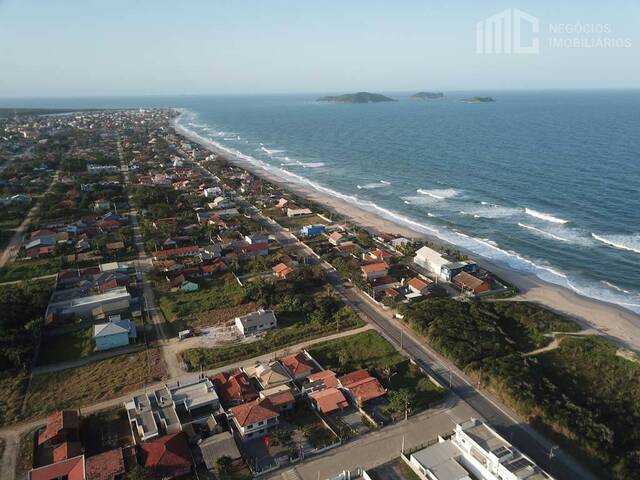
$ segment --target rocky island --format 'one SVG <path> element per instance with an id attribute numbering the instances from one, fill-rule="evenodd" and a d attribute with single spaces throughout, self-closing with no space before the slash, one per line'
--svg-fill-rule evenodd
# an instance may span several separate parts
<path id="1" fill-rule="evenodd" d="M 390 102 L 394 102 L 396 100 L 380 94 L 365 92 L 359 92 L 357 93 L 345 94 L 337 96 L 326 96 L 318 99 L 317 102 L 330 103 L 367 103 Z"/>
<path id="2" fill-rule="evenodd" d="M 462 100 L 463 102 L 468 103 L 485 103 L 494 102 L 495 100 L 491 97 L 487 97 L 473 96 L 475 97 L 466 98 Z"/>
<path id="3" fill-rule="evenodd" d="M 419 99 L 423 100 L 428 99 L 439 99 L 444 97 L 444 93 L 442 92 L 418 92 L 411 96 L 412 99 Z"/>

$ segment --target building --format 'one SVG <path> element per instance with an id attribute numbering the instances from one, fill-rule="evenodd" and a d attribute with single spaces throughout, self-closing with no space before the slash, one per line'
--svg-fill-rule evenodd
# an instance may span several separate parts
<path id="1" fill-rule="evenodd" d="M 331 387 L 313 392 L 309 394 L 309 398 L 314 408 L 325 415 L 329 415 L 345 409 L 349 406 L 349 402 L 341 391 L 335 387 Z"/>
<path id="2" fill-rule="evenodd" d="M 372 280 L 383 277 L 387 276 L 389 268 L 385 262 L 378 262 L 361 266 L 361 270 L 363 275 L 366 280 Z"/>
<path id="3" fill-rule="evenodd" d="M 288 370 L 288 372 L 294 380 L 301 380 L 312 374 L 317 368 L 312 359 L 304 352 L 298 352 L 298 353 L 286 356 L 280 359 L 281 364 Z"/>
<path id="4" fill-rule="evenodd" d="M 328 235 L 328 239 L 329 243 L 335 246 L 348 241 L 348 237 L 340 232 L 336 231 L 335 231 Z"/>
<path id="5" fill-rule="evenodd" d="M 265 331 L 276 328 L 277 326 L 277 320 L 273 311 L 261 309 L 255 312 L 235 318 L 235 324 L 238 330 L 245 336 L 250 336 Z"/>
<path id="6" fill-rule="evenodd" d="M 471 293 L 475 295 L 485 292 L 490 291 L 491 285 L 489 281 L 481 279 L 470 274 L 465 271 L 462 271 L 456 275 L 453 279 L 453 283 L 464 291 Z"/>
<path id="7" fill-rule="evenodd" d="M 269 399 L 261 399 L 233 407 L 230 410 L 233 422 L 241 436 L 243 440 L 257 437 L 263 435 L 270 429 L 278 425 L 280 413 L 271 403 Z"/>
<path id="8" fill-rule="evenodd" d="M 520 452 L 484 422 L 473 418 L 463 423 L 456 424 L 453 434 L 447 438 L 439 437 L 439 443 L 411 454 L 409 465 L 422 479 L 435 480 L 445 479 L 460 480 L 474 479 L 485 480 L 553 480 L 550 476 L 536 465 L 532 460 Z"/>
<path id="9" fill-rule="evenodd" d="M 96 345 L 95 350 L 100 351 L 107 350 L 128 345 L 130 341 L 135 341 L 137 334 L 135 323 L 127 319 L 118 319 L 109 322 L 94 325 L 93 337 Z"/>
<path id="10" fill-rule="evenodd" d="M 336 373 L 331 370 L 324 370 L 307 376 L 306 381 L 302 386 L 303 392 L 308 393 L 338 386 L 339 385 Z"/>
<path id="11" fill-rule="evenodd" d="M 115 314 L 129 310 L 131 302 L 131 297 L 126 287 L 122 286 L 110 290 L 104 293 L 94 295 L 66 298 L 69 294 L 65 291 L 54 292 L 52 296 L 45 315 L 46 322 L 50 323 L 58 319 L 69 319 L 74 317 L 86 319 L 92 319 L 102 315 Z"/>
<path id="12" fill-rule="evenodd" d="M 284 263 L 280 263 L 275 266 L 271 268 L 275 276 L 282 279 L 286 279 L 290 277 L 295 273 L 295 269 Z"/>
<path id="13" fill-rule="evenodd" d="M 110 480 L 122 477 L 126 471 L 126 467 L 122 448 L 118 448 L 86 458 L 85 462 L 86 476 L 87 480 Z"/>
<path id="14" fill-rule="evenodd" d="M 319 224 L 317 225 L 308 225 L 304 226 L 301 230 L 301 235 L 305 236 L 306 237 L 313 237 L 321 234 L 325 232 L 326 228 L 325 225 Z"/>
<path id="15" fill-rule="evenodd" d="M 456 261 L 428 247 L 424 246 L 416 252 L 414 259 L 414 263 L 428 270 L 443 280 L 450 281 L 454 276 L 463 271 L 471 273 L 477 272 L 477 263 L 470 261 Z"/>
<path id="16" fill-rule="evenodd" d="M 85 466 L 84 455 L 80 455 L 78 456 L 38 468 L 32 469 L 28 474 L 28 480 L 87 480 Z"/>
<path id="17" fill-rule="evenodd" d="M 219 412 L 220 403 L 213 384 L 208 378 L 198 378 L 184 382 L 179 381 L 172 384 L 167 384 L 151 392 L 135 396 L 131 401 L 124 403 L 135 443 L 143 442 L 160 436 L 164 434 L 173 434 L 182 431 L 183 426 L 192 423 L 205 423 L 210 415 Z"/>
<path id="18" fill-rule="evenodd" d="M 292 380 L 287 371 L 279 362 L 275 361 L 269 364 L 259 363 L 251 367 L 246 367 L 243 369 L 248 376 L 256 379 L 262 390 L 267 390 L 271 388 L 285 384 L 291 384 Z"/>
<path id="19" fill-rule="evenodd" d="M 380 397 L 386 395 L 386 391 L 375 377 L 372 377 L 365 369 L 355 371 L 343 376 L 338 379 L 341 386 L 348 391 L 354 401 L 360 404 Z"/>
<path id="20" fill-rule="evenodd" d="M 221 457 L 228 457 L 233 460 L 237 460 L 241 458 L 241 454 L 233 437 L 233 435 L 229 432 L 222 432 L 201 440 L 198 445 L 205 464 L 209 470 L 213 470 L 217 469 L 217 465 L 216 461 Z"/>
<path id="21" fill-rule="evenodd" d="M 306 208 L 294 208 L 291 207 L 287 208 L 287 217 L 294 217 L 306 215 L 310 215 L 313 213 L 310 209 Z"/>
<path id="22" fill-rule="evenodd" d="M 407 286 L 412 293 L 423 295 L 427 295 L 430 293 L 428 289 L 430 284 L 432 283 L 431 281 L 427 282 L 417 277 L 413 277 L 407 282 Z"/>
<path id="23" fill-rule="evenodd" d="M 150 442 L 144 443 L 140 446 L 141 460 L 142 466 L 152 471 L 153 475 L 164 480 L 172 479 L 190 473 L 192 466 L 192 459 L 188 444 L 184 433 L 181 432 L 164 436 Z"/>
<path id="24" fill-rule="evenodd" d="M 228 407 L 252 401 L 258 398 L 258 393 L 250 381 L 246 373 L 239 370 L 236 370 L 230 373 L 220 373 L 211 377 L 223 406 Z"/>
<path id="25" fill-rule="evenodd" d="M 282 412 L 293 409 L 295 402 L 295 398 L 294 393 L 290 386 L 285 384 L 268 389 L 260 392 L 260 398 L 269 400 L 271 404 L 277 411 Z"/>

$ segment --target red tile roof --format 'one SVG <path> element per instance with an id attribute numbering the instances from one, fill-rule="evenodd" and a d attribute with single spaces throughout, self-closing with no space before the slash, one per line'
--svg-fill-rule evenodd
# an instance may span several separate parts
<path id="1" fill-rule="evenodd" d="M 117 475 L 121 475 L 125 473 L 125 467 L 122 449 L 118 448 L 90 457 L 86 459 L 86 480 L 113 480 Z"/>
<path id="2" fill-rule="evenodd" d="M 68 442 L 64 442 L 57 446 L 53 450 L 53 462 L 57 462 L 72 458 L 82 454 L 82 450 L 80 442 L 76 441 L 70 441 Z"/>
<path id="3" fill-rule="evenodd" d="M 361 269 L 364 273 L 370 273 L 383 271 L 387 271 L 389 267 L 388 266 L 385 262 L 376 262 L 378 263 L 374 263 L 362 266 Z"/>
<path id="4" fill-rule="evenodd" d="M 356 400 L 360 402 L 365 402 L 382 396 L 386 394 L 386 390 L 382 386 L 377 379 L 373 377 L 365 370 L 358 370 L 340 378 L 340 382 L 344 388 L 348 389 Z"/>
<path id="5" fill-rule="evenodd" d="M 52 464 L 46 466 L 31 470 L 28 476 L 28 480 L 58 480 L 61 478 L 65 478 L 68 480 L 85 480 L 85 468 L 84 457 L 83 455 Z"/>
<path id="6" fill-rule="evenodd" d="M 154 441 L 141 444 L 142 456 L 142 463 L 144 467 L 152 469 L 155 474 L 163 478 L 173 478 L 188 473 L 191 469 L 192 462 L 191 455 L 184 433 L 180 432 L 175 434 L 163 436 Z"/>
<path id="7" fill-rule="evenodd" d="M 240 426 L 250 425 L 255 423 L 277 417 L 279 416 L 279 414 L 268 399 L 261 400 L 257 400 L 230 408 L 230 410 L 235 419 Z"/>
<path id="8" fill-rule="evenodd" d="M 300 375 L 311 374 L 315 367 L 314 363 L 302 352 L 298 352 L 298 353 L 286 356 L 281 358 L 280 361 L 289 371 L 292 375 L 296 376 Z"/>
<path id="9" fill-rule="evenodd" d="M 258 394 L 256 390 L 245 373 L 237 370 L 229 374 L 221 373 L 214 376 L 212 380 L 223 404 L 230 404 L 240 402 L 249 402 L 258 398 Z"/>
<path id="10" fill-rule="evenodd" d="M 274 407 L 278 407 L 286 405 L 295 402 L 295 398 L 290 390 L 286 390 L 281 392 L 270 395 L 266 397 L 269 401 Z"/>
<path id="11" fill-rule="evenodd" d="M 152 255 L 156 258 L 161 258 L 177 256 L 182 256 L 189 255 L 195 253 L 199 251 L 199 247 L 194 245 L 195 246 L 189 246 L 172 249 L 154 251 Z"/>
<path id="12" fill-rule="evenodd" d="M 45 429 L 39 434 L 38 444 L 40 445 L 56 437 L 61 431 L 65 430 L 69 431 L 70 430 L 77 432 L 79 429 L 80 421 L 79 410 L 63 410 L 54 413 L 48 417 Z"/>
<path id="13" fill-rule="evenodd" d="M 429 283 L 428 283 L 417 277 L 413 277 L 406 283 L 410 286 L 421 291 L 429 286 Z"/>
<path id="14" fill-rule="evenodd" d="M 334 387 L 311 393 L 309 396 L 315 403 L 320 411 L 325 414 L 330 414 L 339 410 L 346 408 L 349 404 L 343 393 L 341 391 Z"/>
<path id="15" fill-rule="evenodd" d="M 328 370 L 324 370 L 310 375 L 306 379 L 310 382 L 315 382 L 322 381 L 322 382 L 326 388 L 335 387 L 338 385 L 338 381 L 335 372 Z"/>

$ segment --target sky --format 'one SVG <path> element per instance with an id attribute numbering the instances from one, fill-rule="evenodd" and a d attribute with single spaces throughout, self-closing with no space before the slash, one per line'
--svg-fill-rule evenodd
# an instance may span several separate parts
<path id="1" fill-rule="evenodd" d="M 0 98 L 203 94 L 316 93 L 371 91 L 549 89 L 640 88 L 640 0 L 565 0 L 512 1 L 398 0 L 321 0 L 0 0 Z M 538 40 L 538 53 L 499 54 L 477 53 L 477 23 L 507 9 L 517 9 L 533 17 L 539 28 L 535 33 L 531 22 L 522 23 L 520 42 L 528 46 Z"/>

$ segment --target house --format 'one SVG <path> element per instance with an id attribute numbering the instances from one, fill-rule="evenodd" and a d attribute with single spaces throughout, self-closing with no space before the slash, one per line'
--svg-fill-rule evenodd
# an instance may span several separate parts
<path id="1" fill-rule="evenodd" d="M 262 435 L 272 428 L 278 425 L 280 413 L 271 403 L 268 399 L 261 399 L 233 407 L 230 410 L 233 422 L 241 436 L 243 440 L 257 437 Z"/>
<path id="2" fill-rule="evenodd" d="M 363 260 L 368 261 L 378 262 L 382 262 L 392 257 L 392 254 L 384 250 L 378 248 L 378 249 L 369 252 L 363 253 Z"/>
<path id="3" fill-rule="evenodd" d="M 369 280 L 369 283 L 372 288 L 374 293 L 387 290 L 390 288 L 398 288 L 402 284 L 398 280 L 393 277 L 388 275 L 379 277 Z"/>
<path id="4" fill-rule="evenodd" d="M 411 454 L 408 464 L 420 478 L 437 479 L 468 480 L 477 478 L 484 480 L 552 480 L 551 476 L 541 469 L 528 457 L 523 454 L 483 421 L 472 418 L 464 422 L 456 424 L 453 433 L 439 438 L 437 443 Z"/>
<path id="5" fill-rule="evenodd" d="M 135 323 L 127 319 L 116 320 L 94 325 L 93 337 L 96 345 L 95 350 L 100 351 L 107 350 L 124 346 L 129 345 L 130 340 L 136 341 L 137 335 Z"/>
<path id="6" fill-rule="evenodd" d="M 282 279 L 286 279 L 290 277 L 295 273 L 295 269 L 284 263 L 280 263 L 275 266 L 271 268 L 275 276 Z"/>
<path id="7" fill-rule="evenodd" d="M 199 254 L 199 247 L 195 245 L 191 246 L 187 246 L 178 248 L 154 251 L 152 254 L 154 260 L 169 258 L 178 258 L 196 256 Z"/>
<path id="8" fill-rule="evenodd" d="M 211 378 L 221 401 L 223 406 L 227 407 L 243 403 L 252 401 L 258 398 L 258 393 L 250 381 L 246 373 L 239 370 L 236 370 L 228 374 L 226 373 L 220 373 Z"/>
<path id="9" fill-rule="evenodd" d="M 348 237 L 340 232 L 335 231 L 331 233 L 328 237 L 328 239 L 329 243 L 335 246 L 339 245 L 341 243 L 348 241 Z"/>
<path id="10" fill-rule="evenodd" d="M 308 393 L 313 391 L 317 391 L 328 388 L 336 387 L 339 385 L 336 373 L 331 370 L 323 370 L 321 371 L 307 376 L 306 381 L 302 386 L 303 392 Z"/>
<path id="11" fill-rule="evenodd" d="M 99 199 L 94 202 L 93 206 L 93 210 L 97 212 L 109 210 L 111 205 L 109 201 L 105 199 Z"/>
<path id="12" fill-rule="evenodd" d="M 293 409 L 295 402 L 295 397 L 291 388 L 287 385 L 281 385 L 261 391 L 260 396 L 261 399 L 268 399 L 271 403 L 271 404 L 277 411 L 282 412 Z"/>
<path id="13" fill-rule="evenodd" d="M 264 331 L 276 328 L 277 326 L 277 320 L 273 311 L 260 309 L 260 310 L 235 318 L 235 324 L 237 329 L 245 336 L 250 336 L 258 333 Z"/>
<path id="14" fill-rule="evenodd" d="M 232 434 L 229 432 L 221 432 L 199 441 L 198 446 L 207 469 L 212 470 L 217 469 L 217 460 L 222 457 L 227 457 L 233 460 L 237 460 L 241 458 L 241 454 L 234 439 Z"/>
<path id="15" fill-rule="evenodd" d="M 290 384 L 292 380 L 287 371 L 279 362 L 275 361 L 269 364 L 259 363 L 252 367 L 247 367 L 243 368 L 244 371 L 248 376 L 256 379 L 263 390 L 267 390 L 274 387 L 285 384 Z"/>
<path id="16" fill-rule="evenodd" d="M 38 445 L 41 446 L 45 445 L 50 446 L 58 445 L 67 442 L 77 442 L 80 438 L 80 414 L 78 410 L 61 410 L 50 415 L 47 420 L 45 428 L 39 433 L 38 440 Z"/>
<path id="17" fill-rule="evenodd" d="M 389 267 L 385 262 L 378 262 L 361 266 L 361 271 L 365 279 L 370 281 L 379 278 L 387 276 Z"/>
<path id="18" fill-rule="evenodd" d="M 32 469 L 28 474 L 28 480 L 87 480 L 85 469 L 85 464 L 84 455 L 80 455 L 75 457 L 38 468 Z"/>
<path id="19" fill-rule="evenodd" d="M 368 401 L 385 395 L 386 391 L 375 377 L 372 377 L 366 370 L 362 369 L 350 373 L 339 378 L 339 382 L 342 387 L 347 390 L 355 401 L 361 404 Z"/>
<path id="20" fill-rule="evenodd" d="M 489 291 L 491 289 L 491 285 L 489 281 L 481 279 L 464 271 L 463 271 L 454 276 L 452 280 L 454 284 L 463 290 L 471 293 L 475 295 L 485 292 Z"/>
<path id="21" fill-rule="evenodd" d="M 262 233 L 257 233 L 250 235 L 246 235 L 244 236 L 244 240 L 249 244 L 268 244 L 269 239 L 267 235 Z"/>
<path id="22" fill-rule="evenodd" d="M 167 480 L 191 473 L 192 459 L 190 450 L 184 433 L 180 432 L 173 434 L 164 436 L 150 442 L 143 443 L 140 447 L 141 459 L 142 466 L 152 471 L 154 476 Z"/>
<path id="23" fill-rule="evenodd" d="M 326 415 L 329 415 L 342 410 L 349 406 L 349 402 L 341 391 L 335 387 L 331 387 L 313 392 L 309 394 L 309 398 L 314 408 L 318 411 Z"/>
<path id="24" fill-rule="evenodd" d="M 116 448 L 85 459 L 86 480 L 111 480 L 116 479 L 125 474 L 126 470 L 125 462 L 122 448 Z"/>
<path id="25" fill-rule="evenodd" d="M 222 194 L 222 190 L 218 187 L 208 187 L 210 188 L 205 188 L 203 191 L 203 195 L 208 198 L 214 198 L 217 196 Z"/>
<path id="26" fill-rule="evenodd" d="M 263 243 L 247 244 L 243 242 L 243 243 L 235 246 L 235 251 L 238 256 L 242 259 L 247 259 L 259 256 L 267 256 L 269 253 L 268 243 Z"/>
<path id="27" fill-rule="evenodd" d="M 431 281 L 427 282 L 417 277 L 413 277 L 407 282 L 407 286 L 411 292 L 422 295 L 428 295 L 429 293 L 428 287 L 432 283 Z"/>
<path id="28" fill-rule="evenodd" d="M 301 380 L 309 376 L 317 369 L 315 364 L 305 352 L 300 352 L 280 358 L 280 362 L 288 371 L 291 377 L 295 380 Z"/>
<path id="29" fill-rule="evenodd" d="M 428 247 L 424 246 L 417 251 L 414 259 L 414 263 L 425 268 L 440 278 L 446 281 L 451 281 L 454 276 L 463 271 L 470 273 L 476 273 L 478 268 L 476 263 L 468 260 L 462 261 L 457 261 L 446 256 Z"/>
<path id="30" fill-rule="evenodd" d="M 143 442 L 165 434 L 173 434 L 182 431 L 184 425 L 195 423 L 205 423 L 212 414 L 218 413 L 220 406 L 220 402 L 211 380 L 199 376 L 194 379 L 166 384 L 150 392 L 134 396 L 132 400 L 124 403 L 133 437 L 134 443 Z"/>
<path id="31" fill-rule="evenodd" d="M 284 209 L 288 204 L 289 202 L 288 200 L 284 198 L 280 198 L 276 204 L 275 207 L 276 208 Z"/>
<path id="32" fill-rule="evenodd" d="M 313 213 L 310 209 L 306 208 L 297 208 L 289 207 L 285 210 L 287 210 L 287 217 L 295 217 L 299 216 L 310 215 Z"/>
<path id="33" fill-rule="evenodd" d="M 321 234 L 325 232 L 326 228 L 325 225 L 320 224 L 316 225 L 307 225 L 301 228 L 301 234 L 306 237 L 314 237 Z"/>

